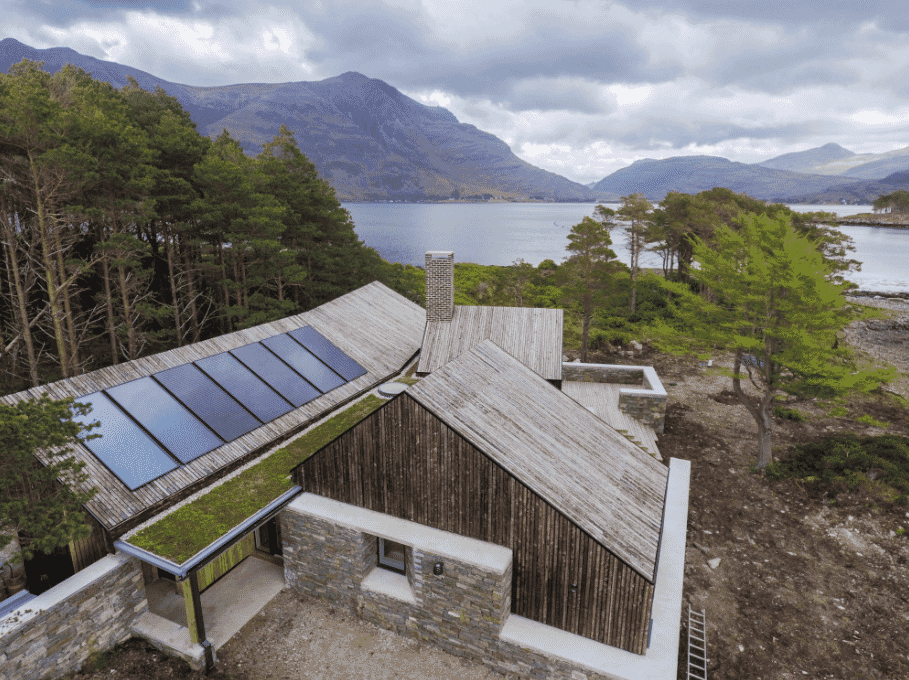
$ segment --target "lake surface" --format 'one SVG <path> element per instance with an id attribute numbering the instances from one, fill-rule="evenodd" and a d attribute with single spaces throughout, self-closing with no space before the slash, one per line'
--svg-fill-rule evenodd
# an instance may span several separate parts
<path id="1" fill-rule="evenodd" d="M 551 204 L 547 203 L 461 203 L 445 204 L 375 203 L 341 203 L 352 215 L 358 237 L 389 261 L 423 266 L 426 250 L 454 250 L 456 261 L 492 265 L 510 265 L 518 258 L 537 266 L 545 258 L 560 262 L 566 257 L 567 234 L 583 217 L 592 215 L 596 203 Z M 909 291 L 909 230 L 875 227 L 842 225 L 840 230 L 852 237 L 857 250 L 850 256 L 862 262 L 862 270 L 849 277 L 864 290 L 887 291 Z M 795 212 L 822 211 L 843 215 L 871 212 L 871 206 L 835 205 L 790 205 Z M 628 263 L 628 250 L 624 234 L 617 228 L 613 233 L 614 249 L 619 259 Z M 641 257 L 641 267 L 661 267 L 661 259 L 657 254 L 645 253 Z"/>

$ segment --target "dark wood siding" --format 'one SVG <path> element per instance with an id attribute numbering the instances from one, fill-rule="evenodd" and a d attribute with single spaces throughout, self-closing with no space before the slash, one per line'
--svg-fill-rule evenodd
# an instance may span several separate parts
<path id="1" fill-rule="evenodd" d="M 407 395 L 403 393 L 295 468 L 294 481 L 306 491 L 440 529 L 509 547 L 513 550 L 513 613 L 639 654 L 644 653 L 654 587 L 542 498 Z"/>
<path id="2" fill-rule="evenodd" d="M 73 563 L 74 572 L 78 572 L 97 561 L 113 550 L 108 550 L 106 532 L 99 522 L 92 517 L 89 513 L 85 512 L 86 523 L 91 527 L 92 532 L 88 537 L 70 543 L 69 548 Z"/>

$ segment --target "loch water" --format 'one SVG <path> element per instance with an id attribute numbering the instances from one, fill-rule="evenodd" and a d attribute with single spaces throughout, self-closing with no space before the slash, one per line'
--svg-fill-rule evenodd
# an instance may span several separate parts
<path id="1" fill-rule="evenodd" d="M 567 236 L 572 226 L 593 213 L 595 203 L 346 203 L 342 206 L 350 212 L 359 238 L 389 261 L 422 266 L 426 250 L 454 250 L 456 261 L 492 265 L 508 265 L 519 259 L 535 265 L 548 258 L 560 263 L 566 255 Z M 850 257 L 862 262 L 862 270 L 849 276 L 863 290 L 887 292 L 909 292 L 909 229 L 842 225 L 838 229 L 852 237 L 856 250 Z M 822 211 L 845 215 L 871 212 L 871 206 L 845 205 L 789 205 L 795 211 Z M 621 262 L 628 259 L 627 243 L 622 232 L 616 228 L 613 233 L 613 248 Z M 657 254 L 645 253 L 641 258 L 642 267 L 660 267 L 662 262 Z"/>

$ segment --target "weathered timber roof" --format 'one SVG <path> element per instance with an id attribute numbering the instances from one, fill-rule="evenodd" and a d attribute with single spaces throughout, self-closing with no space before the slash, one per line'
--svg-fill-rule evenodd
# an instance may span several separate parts
<path id="1" fill-rule="evenodd" d="M 565 515 L 569 519 L 647 579 L 654 579 L 668 469 L 629 441 L 625 437 L 487 339 L 405 392 Z"/>
<path id="2" fill-rule="evenodd" d="M 425 322 L 425 310 L 378 282 L 374 282 L 310 311 L 283 319 L 88 373 L 0 398 L 0 402 L 10 404 L 47 393 L 53 399 L 83 396 L 167 369 L 309 325 L 366 369 L 367 373 L 136 489 L 132 492 L 83 445 L 73 446 L 75 457 L 85 463 L 90 485 L 100 490 L 86 506 L 106 528 L 112 529 L 151 509 L 165 508 L 168 498 L 190 487 L 195 488 L 210 475 L 238 460 L 263 449 L 398 371 L 418 351 Z M 47 464 L 47 460 L 39 451 L 38 458 Z"/>
<path id="3" fill-rule="evenodd" d="M 549 380 L 562 380 L 563 310 L 544 308 L 520 308 L 477 306 L 455 306 L 452 321 L 427 321 L 417 372 L 430 373 L 440 368 L 488 338 L 543 378 Z"/>

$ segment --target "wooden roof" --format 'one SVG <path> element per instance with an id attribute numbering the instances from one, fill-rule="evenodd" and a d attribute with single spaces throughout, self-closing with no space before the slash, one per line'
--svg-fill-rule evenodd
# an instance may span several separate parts
<path id="1" fill-rule="evenodd" d="M 422 380 L 405 393 L 412 397 L 574 522 L 590 536 L 652 582 L 654 577 L 668 474 L 669 470 L 582 406 L 550 384 L 488 339 Z"/>
<path id="2" fill-rule="evenodd" d="M 477 306 L 455 306 L 452 320 L 427 322 L 423 340 L 418 373 L 432 373 L 488 338 L 543 378 L 549 380 L 561 380 L 562 372 L 563 310 L 544 308 L 520 308 Z"/>
<path id="3" fill-rule="evenodd" d="M 373 282 L 324 305 L 298 315 L 74 377 L 0 398 L 0 402 L 10 404 L 46 393 L 52 398 L 79 397 L 141 377 L 309 325 L 365 368 L 367 373 L 135 490 L 131 491 L 83 445 L 73 446 L 76 458 L 85 462 L 91 485 L 100 490 L 86 506 L 105 527 L 112 529 L 152 508 L 162 507 L 169 497 L 188 487 L 198 487 L 209 475 L 295 431 L 305 424 L 398 371 L 418 351 L 425 320 L 425 310 L 379 283 Z M 38 459 L 48 462 L 39 451 Z"/>

